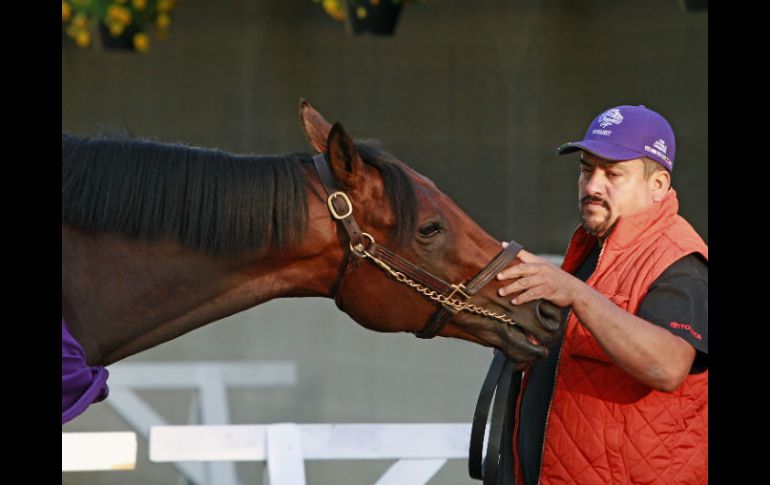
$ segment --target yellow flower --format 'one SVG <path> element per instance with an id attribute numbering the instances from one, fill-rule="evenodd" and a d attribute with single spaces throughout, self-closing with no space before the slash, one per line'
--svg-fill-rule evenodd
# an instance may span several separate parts
<path id="1" fill-rule="evenodd" d="M 322 6 L 327 14 L 336 20 L 340 21 L 345 19 L 346 15 L 345 10 L 341 4 L 339 0 L 323 0 Z"/>
<path id="2" fill-rule="evenodd" d="M 111 36 L 116 37 L 120 36 L 124 31 L 125 29 L 125 25 L 118 23 L 110 23 L 109 25 L 109 29 Z"/>
<path id="3" fill-rule="evenodd" d="M 356 14 L 359 19 L 365 19 L 367 16 L 367 11 L 365 7 L 358 7 L 356 10 Z"/>
<path id="4" fill-rule="evenodd" d="M 77 14 L 74 18 L 72 22 L 73 27 L 78 28 L 82 28 L 86 26 L 88 22 L 88 20 L 86 16 L 82 14 Z"/>
<path id="5" fill-rule="evenodd" d="M 76 32 L 74 37 L 76 44 L 80 47 L 89 47 L 91 38 L 89 30 L 81 29 Z"/>
<path id="6" fill-rule="evenodd" d="M 164 13 L 161 13 L 157 16 L 156 21 L 156 25 L 158 29 L 163 31 L 164 30 L 168 29 L 169 26 L 171 21 L 170 16 Z"/>
<path id="7" fill-rule="evenodd" d="M 71 5 L 67 2 L 66 1 L 62 1 L 62 20 L 65 22 L 70 20 L 72 13 L 72 9 Z"/>
<path id="8" fill-rule="evenodd" d="M 168 12 L 174 8 L 174 4 L 175 4 L 174 0 L 159 0 L 157 6 L 158 11 L 161 12 Z"/>
<path id="9" fill-rule="evenodd" d="M 125 7 L 114 5 L 108 6 L 107 15 L 107 20 L 113 22 L 123 24 L 125 25 L 131 23 L 131 12 Z"/>
<path id="10" fill-rule="evenodd" d="M 146 34 L 142 33 L 136 33 L 133 38 L 133 44 L 136 50 L 140 52 L 144 53 L 148 51 L 150 46 L 149 38 Z"/>
<path id="11" fill-rule="evenodd" d="M 133 0 L 133 5 L 136 10 L 144 10 L 147 4 L 147 0 Z"/>

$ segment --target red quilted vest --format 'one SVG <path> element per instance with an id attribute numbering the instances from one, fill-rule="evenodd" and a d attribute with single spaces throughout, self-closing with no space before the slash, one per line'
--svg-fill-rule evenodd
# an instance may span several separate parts
<path id="1" fill-rule="evenodd" d="M 653 390 L 638 381 L 610 362 L 593 337 L 570 313 L 558 361 L 556 382 L 548 416 L 540 476 L 540 485 L 567 484 L 591 485 L 658 484 L 706 484 L 708 480 L 708 371 L 689 375 L 679 389 L 671 393 Z M 638 214 L 620 219 L 603 247 L 596 269 L 586 282 L 628 312 L 635 313 L 649 287 L 672 263 L 691 253 L 699 253 L 708 260 L 708 248 L 692 227 L 678 213 L 678 201 L 673 188 L 661 202 Z M 579 228 L 573 236 L 561 268 L 573 274 L 596 243 L 595 239 Z M 520 484 L 523 479 L 515 455 L 516 474 Z M 514 433 L 514 454 L 517 455 L 518 429 Z M 522 391 L 517 406 L 517 414 L 521 404 Z M 528 376 L 527 372 L 524 379 L 524 390 Z"/>

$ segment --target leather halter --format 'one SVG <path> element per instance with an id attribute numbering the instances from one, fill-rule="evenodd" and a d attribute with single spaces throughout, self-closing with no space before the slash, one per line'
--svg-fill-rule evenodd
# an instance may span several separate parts
<path id="1" fill-rule="evenodd" d="M 333 289 L 335 301 L 341 309 L 339 289 L 344 278 L 350 270 L 352 255 L 358 258 L 373 257 L 414 282 L 425 287 L 427 292 L 434 292 L 445 300 L 458 300 L 458 294 L 462 296 L 466 302 L 479 290 L 484 286 L 518 254 L 522 246 L 512 240 L 494 259 L 466 284 L 449 284 L 439 277 L 423 269 L 375 242 L 371 236 L 362 232 L 352 213 L 353 209 L 349 197 L 339 188 L 324 153 L 313 156 L 313 162 L 328 196 L 327 203 L 332 216 L 344 229 L 348 238 L 349 244 L 342 270 Z M 433 317 L 420 331 L 416 332 L 417 337 L 426 339 L 435 337 L 445 327 L 451 316 L 458 312 L 458 307 L 444 303 Z"/>

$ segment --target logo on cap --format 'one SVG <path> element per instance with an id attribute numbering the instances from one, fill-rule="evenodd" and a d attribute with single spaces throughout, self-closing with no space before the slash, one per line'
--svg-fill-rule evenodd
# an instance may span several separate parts
<path id="1" fill-rule="evenodd" d="M 604 128 L 613 124 L 618 125 L 623 122 L 623 117 L 618 109 L 611 109 L 606 112 L 600 117 L 599 121 L 599 125 Z"/>
<path id="2" fill-rule="evenodd" d="M 665 140 L 659 139 L 652 145 L 656 148 L 663 153 L 667 153 L 667 148 L 665 144 Z"/>

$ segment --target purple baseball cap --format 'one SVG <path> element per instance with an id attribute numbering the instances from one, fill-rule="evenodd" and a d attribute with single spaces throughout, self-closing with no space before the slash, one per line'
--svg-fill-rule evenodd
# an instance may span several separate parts
<path id="1" fill-rule="evenodd" d="M 643 106 L 629 106 L 625 105 L 606 110 L 595 118 L 589 127 L 583 140 L 564 144 L 557 148 L 558 155 L 584 150 L 609 161 L 624 161 L 644 157 L 648 157 L 660 164 L 670 172 L 673 168 L 675 149 L 675 138 L 671 126 L 661 115 Z"/>

